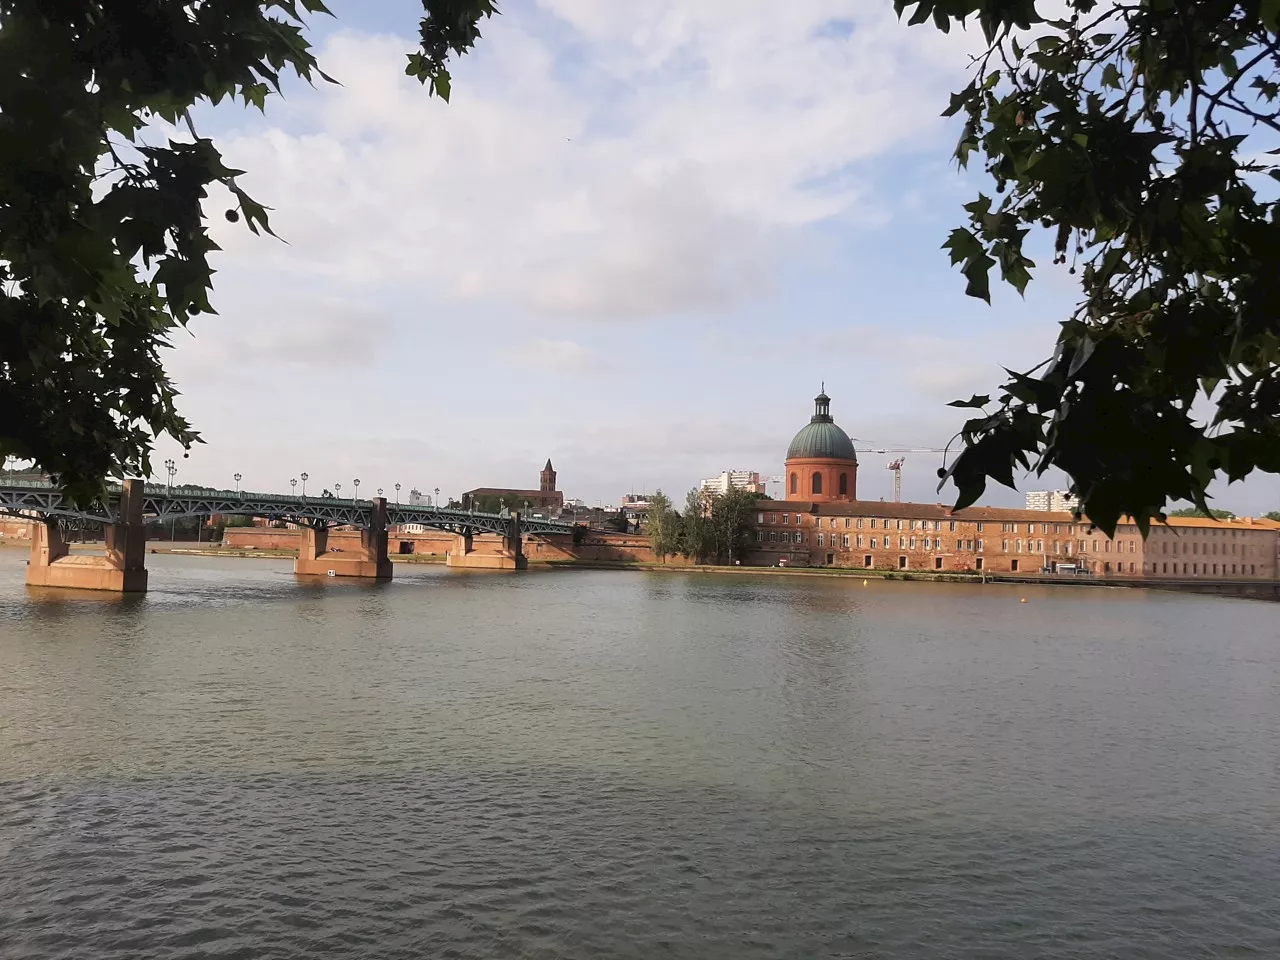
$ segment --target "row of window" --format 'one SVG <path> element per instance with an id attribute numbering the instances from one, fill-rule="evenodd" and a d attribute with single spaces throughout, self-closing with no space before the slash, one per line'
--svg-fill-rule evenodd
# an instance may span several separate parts
<path id="1" fill-rule="evenodd" d="M 871 518 L 826 518 L 829 529 L 844 528 L 870 529 L 927 530 L 939 531 L 945 528 L 949 532 L 957 531 L 957 521 L 887 519 Z M 1041 534 L 1062 534 L 1064 525 L 1068 535 L 1089 532 L 1093 529 L 1089 524 L 1041 523 L 1039 525 Z M 777 523 L 799 525 L 803 523 L 803 514 L 791 514 L 757 513 L 757 523 L 773 525 Z M 1201 544 L 1191 541 L 1190 554 L 1238 554 L 1238 545 L 1232 544 L 1229 552 L 1225 543 L 1220 552 L 1217 544 Z M 1002 522 L 1001 533 L 1018 533 L 1024 525 L 1027 533 L 1035 533 L 1036 522 Z M 1240 530 L 1197 530 L 1196 534 L 1214 537 L 1238 537 Z M 1092 539 L 1092 552 L 1112 552 L 1112 539 Z M 1135 539 L 1116 541 L 1116 552 L 1123 552 L 1127 543 L 1127 552 L 1135 553 L 1139 542 Z M 1177 555 L 1178 544 L 1174 541 L 1172 552 L 1168 540 L 1161 545 L 1161 553 Z M 985 522 L 975 521 L 976 532 L 984 532 Z M 814 517 L 814 526 L 820 528 L 824 518 Z M 1081 540 L 1078 547 L 1082 552 L 1085 548 L 1086 542 Z M 1056 544 L 1054 552 L 1059 553 Z"/>
<path id="2" fill-rule="evenodd" d="M 1236 538 L 1241 534 L 1257 532 L 1248 530 L 1244 531 L 1207 527 L 1184 528 L 1180 532 L 1176 529 L 1153 525 L 1152 532 L 1156 534 L 1168 534 L 1174 536 L 1196 535 L 1223 538 Z"/>
<path id="3" fill-rule="evenodd" d="M 926 530 L 956 532 L 958 521 L 952 520 L 947 521 L 911 519 L 832 517 L 826 518 L 814 517 L 814 527 L 822 527 L 825 518 L 828 528 L 834 529 L 838 527 L 864 529 Z M 805 514 L 791 514 L 757 513 L 757 523 L 771 525 L 779 523 L 801 525 Z M 1007 533 L 1016 533 L 1025 525 L 1027 533 L 1034 533 L 1036 524 L 1029 522 L 1021 525 L 1017 522 L 1001 523 L 1001 531 Z M 1061 533 L 1062 523 L 1040 523 L 1041 533 L 1048 534 L 1051 527 L 1053 533 Z M 1077 531 L 1072 524 L 1067 524 L 1067 533 L 1083 532 L 1092 528 L 1082 523 Z M 976 532 L 983 532 L 987 523 L 983 521 L 975 521 Z"/>
<path id="4" fill-rule="evenodd" d="M 1245 564 L 1231 563 L 1229 572 L 1227 563 L 1192 563 L 1182 562 L 1180 572 L 1178 562 L 1172 563 L 1162 561 L 1158 562 L 1144 563 L 1144 572 L 1157 573 L 1188 573 L 1202 575 L 1240 575 L 1257 576 L 1256 564 Z"/>
<path id="5" fill-rule="evenodd" d="M 941 521 L 891 519 L 864 518 L 838 517 L 827 518 L 829 529 L 835 529 L 841 525 L 846 529 L 852 528 L 863 529 L 866 523 L 870 529 L 876 529 L 882 525 L 883 529 L 912 530 L 931 530 L 938 531 L 944 528 Z M 771 525 L 779 523 L 801 525 L 804 514 L 773 514 L 757 513 L 757 523 Z M 954 533 L 958 527 L 956 521 L 946 521 L 946 529 Z M 823 524 L 823 518 L 814 517 L 814 527 L 821 528 Z M 978 529 L 982 530 L 983 524 L 978 523 Z"/>
<path id="6" fill-rule="evenodd" d="M 816 471 L 811 474 L 810 485 L 811 493 L 815 495 L 822 495 L 824 481 L 822 472 Z M 841 472 L 838 477 L 838 495 L 847 496 L 849 484 L 848 474 Z M 790 491 L 792 495 L 797 495 L 799 488 L 799 476 L 797 472 L 792 472 L 789 479 Z"/>
<path id="7" fill-rule="evenodd" d="M 805 542 L 803 532 L 799 531 L 768 531 L 768 542 L 801 543 Z M 764 542 L 765 538 L 765 531 L 756 531 L 756 538 L 757 542 Z M 819 541 L 821 546 L 821 535 Z"/>
<path id="8" fill-rule="evenodd" d="M 825 534 L 820 532 L 815 535 L 818 547 L 841 547 L 845 549 L 878 548 L 890 549 L 894 546 L 892 537 L 887 535 L 882 538 L 877 536 Z M 948 542 L 941 537 L 922 537 L 900 535 L 896 538 L 898 549 L 948 550 Z M 768 531 L 767 542 L 800 543 L 806 542 L 801 531 Z M 980 538 L 972 539 L 956 538 L 953 549 L 957 552 L 983 552 L 985 548 L 984 540 Z M 1053 555 L 1073 555 L 1073 541 L 1052 541 Z M 1025 552 L 1043 554 L 1045 550 L 1045 540 L 1028 540 L 1025 544 Z M 1016 539 L 1013 543 L 1013 553 L 1024 553 L 1023 539 Z M 1004 538 L 1001 542 L 1001 552 L 1010 553 L 1010 541 Z M 756 542 L 766 542 L 765 531 L 756 530 Z"/>
<path id="9" fill-rule="evenodd" d="M 932 558 L 932 570 L 942 570 L 946 569 L 944 557 L 936 556 Z M 897 568 L 904 570 L 909 569 L 909 557 L 900 554 L 897 558 Z M 866 554 L 863 558 L 865 568 L 871 569 L 874 565 L 872 554 Z M 974 560 L 974 569 L 980 571 L 984 570 L 984 558 L 979 557 Z M 1010 572 L 1019 572 L 1019 562 L 1016 558 L 1010 561 Z"/>
<path id="10" fill-rule="evenodd" d="M 840 535 L 833 533 L 829 535 L 819 532 L 816 536 L 816 546 L 849 549 L 881 549 L 883 539 L 883 549 L 891 549 L 893 545 L 891 536 Z M 922 537 L 899 535 L 896 546 L 901 549 L 943 550 L 948 548 L 942 537 Z M 800 544 L 806 542 L 802 531 L 768 531 L 767 542 Z M 961 539 L 954 540 L 954 551 L 959 552 L 983 552 L 985 548 L 983 539 Z M 1052 541 L 1052 556 L 1073 555 L 1073 541 Z M 1045 554 L 1045 540 L 1027 540 L 1025 544 L 1025 552 L 1032 554 Z M 1012 543 L 1014 553 L 1024 553 L 1024 540 L 1017 538 Z M 1001 551 L 1009 554 L 1011 540 L 1001 539 Z M 1156 563 L 1144 564 L 1144 572 L 1156 572 Z M 765 532 L 757 530 L 756 542 L 766 542 Z M 1117 563 L 1116 572 L 1124 572 L 1124 563 Z M 1135 563 L 1129 562 L 1129 572 L 1136 572 Z M 1111 572 L 1111 562 L 1104 564 L 1104 571 Z M 1192 564 L 1193 572 L 1199 572 L 1199 564 Z M 1098 550 L 1099 540 L 1093 542 L 1094 552 Z M 1225 575 L 1228 566 L 1224 563 L 1221 569 Z M 1085 542 L 1080 540 L 1080 551 L 1084 550 Z M 1218 564 L 1212 564 L 1214 573 L 1218 572 Z M 1232 573 L 1236 572 L 1237 564 L 1231 564 Z M 1176 562 L 1173 571 L 1178 572 Z M 1183 572 L 1187 572 L 1185 562 Z M 1210 564 L 1205 564 L 1206 572 Z"/>
<path id="11" fill-rule="evenodd" d="M 1211 555 L 1228 554 L 1237 555 L 1241 552 L 1249 555 L 1250 545 L 1246 544 L 1243 551 L 1238 550 L 1240 544 L 1221 544 L 1223 550 L 1219 551 L 1219 543 L 1207 543 L 1203 544 L 1193 541 L 1190 544 L 1191 549 L 1187 550 L 1184 543 L 1183 555 L 1196 555 L 1200 554 Z M 1172 542 L 1172 550 L 1170 550 L 1170 542 L 1166 541 L 1161 544 L 1161 554 L 1167 554 L 1178 555 L 1178 542 Z"/>

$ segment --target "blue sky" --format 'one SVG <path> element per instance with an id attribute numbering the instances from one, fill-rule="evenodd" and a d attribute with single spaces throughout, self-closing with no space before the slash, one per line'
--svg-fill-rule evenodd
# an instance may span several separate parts
<path id="1" fill-rule="evenodd" d="M 219 217 L 228 199 L 213 197 L 217 316 L 198 320 L 170 357 L 186 412 L 207 439 L 180 467 L 181 479 L 279 489 L 303 471 L 323 485 L 362 479 L 362 493 L 397 483 L 454 494 L 479 485 L 534 485 L 545 458 L 553 457 L 566 494 L 608 504 L 631 490 L 665 489 L 678 499 L 701 478 L 731 468 L 778 474 L 787 443 L 812 412 L 812 398 L 824 381 L 838 422 L 852 435 L 882 445 L 943 446 L 964 420 L 945 401 L 996 387 L 1003 366 L 1031 366 L 1051 351 L 1055 324 L 1073 304 L 1071 278 L 1045 260 L 1024 300 L 1002 289 L 992 307 L 967 298 L 940 245 L 982 183 L 947 162 L 957 131 L 938 117 L 949 90 L 960 87 L 971 38 L 897 24 L 890 5 L 831 0 L 706 0 L 702 3 L 553 0 L 507 5 L 475 53 L 456 65 L 452 103 L 433 100 L 402 72 L 422 8 L 415 0 L 333 3 L 336 19 L 318 18 L 313 36 L 322 65 L 342 86 L 294 84 L 261 115 L 232 105 L 199 116 L 255 198 L 273 208 L 273 223 L 287 244 L 254 237 Z M 1280 505 L 1280 486 L 1268 478 L 1222 492 L 1222 502 L 1242 512 Z M 903 495 L 933 501 L 937 456 L 908 457 Z M 890 496 L 885 455 L 867 454 L 860 472 L 860 497 Z M 1004 491 L 989 502 L 1017 503 L 1021 495 Z"/>

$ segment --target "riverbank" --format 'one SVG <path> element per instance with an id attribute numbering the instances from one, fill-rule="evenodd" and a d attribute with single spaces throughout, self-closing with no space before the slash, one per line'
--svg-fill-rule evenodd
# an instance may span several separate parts
<path id="1" fill-rule="evenodd" d="M 671 564 L 634 561 L 611 561 L 564 559 L 544 560 L 529 557 L 530 568 L 614 571 L 639 571 L 702 575 L 757 576 L 983 584 L 992 583 L 1074 587 L 1139 588 L 1248 599 L 1280 600 L 1280 583 L 1249 581 L 1191 581 L 1150 578 L 1127 579 L 1077 576 L 988 574 L 971 571 L 912 571 L 830 567 L 772 567 Z M 284 549 L 229 547 L 207 544 L 154 542 L 148 546 L 148 553 L 199 556 L 215 556 L 254 559 L 294 559 L 297 551 Z M 447 558 L 441 554 L 394 554 L 389 558 L 396 564 L 444 564 Z M 72 544 L 73 552 L 93 552 L 101 549 L 101 544 Z M 26 541 L 0 541 L 0 548 L 30 549 Z"/>

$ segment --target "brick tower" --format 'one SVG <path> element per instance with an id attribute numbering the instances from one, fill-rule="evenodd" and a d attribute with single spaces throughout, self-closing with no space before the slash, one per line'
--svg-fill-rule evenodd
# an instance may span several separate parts
<path id="1" fill-rule="evenodd" d="M 556 491 L 556 479 L 557 475 L 549 458 L 540 474 L 540 492 L 549 493 Z"/>

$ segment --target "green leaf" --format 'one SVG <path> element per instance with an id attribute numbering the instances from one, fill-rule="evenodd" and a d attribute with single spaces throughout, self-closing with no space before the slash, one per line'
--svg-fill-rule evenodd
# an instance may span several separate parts
<path id="1" fill-rule="evenodd" d="M 996 262 L 984 253 L 969 258 L 962 269 L 967 281 L 965 292 L 967 296 L 978 298 L 990 303 L 989 270 Z"/>

